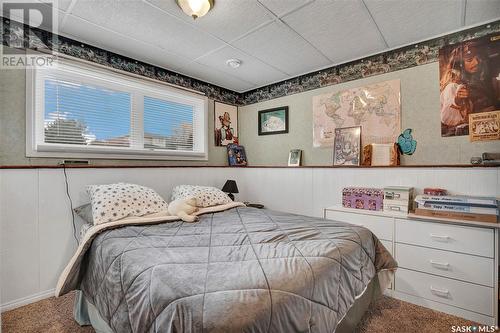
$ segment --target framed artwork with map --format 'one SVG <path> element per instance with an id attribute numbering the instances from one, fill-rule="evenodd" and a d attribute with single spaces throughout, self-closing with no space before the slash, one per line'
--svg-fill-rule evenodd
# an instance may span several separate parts
<path id="1" fill-rule="evenodd" d="M 313 147 L 333 147 L 336 132 L 336 128 L 342 128 L 356 126 L 363 126 L 362 139 L 363 145 L 372 144 L 385 144 L 394 143 L 401 131 L 400 80 L 390 80 L 345 90 L 328 92 L 313 97 Z"/>
<path id="2" fill-rule="evenodd" d="M 281 107 L 259 111 L 258 114 L 258 135 L 262 135 L 279 134 L 288 133 L 289 128 L 288 125 L 288 106 Z"/>

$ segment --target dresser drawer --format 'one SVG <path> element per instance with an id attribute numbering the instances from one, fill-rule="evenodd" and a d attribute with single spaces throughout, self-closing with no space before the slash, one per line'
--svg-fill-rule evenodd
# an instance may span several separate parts
<path id="1" fill-rule="evenodd" d="M 492 229 L 462 226 L 440 223 L 434 223 L 400 219 L 396 219 L 396 236 L 396 242 L 404 243 L 464 253 L 482 256 L 492 258 L 494 257 L 494 233 Z"/>
<path id="2" fill-rule="evenodd" d="M 396 271 L 395 286 L 395 290 L 401 292 L 434 301 L 462 308 L 489 316 L 493 316 L 493 305 L 495 300 L 493 288 L 486 287 L 423 273 L 408 270 L 400 268 Z"/>
<path id="3" fill-rule="evenodd" d="M 494 260 L 487 258 L 446 251 L 396 243 L 395 247 L 396 257 L 399 267 L 406 268 L 419 271 L 479 284 L 491 287 L 494 287 Z"/>
<path id="4" fill-rule="evenodd" d="M 393 228 L 394 222 L 393 218 L 387 217 L 366 215 L 354 213 L 326 210 L 326 218 L 329 219 L 363 226 L 370 230 L 374 234 L 381 240 L 393 241 Z"/>

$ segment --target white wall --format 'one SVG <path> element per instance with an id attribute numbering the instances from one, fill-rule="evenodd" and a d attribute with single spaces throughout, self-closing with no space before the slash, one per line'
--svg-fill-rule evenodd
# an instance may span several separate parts
<path id="1" fill-rule="evenodd" d="M 500 197 L 500 168 L 346 168 L 248 168 L 242 170 L 237 179 L 242 199 L 254 202 L 259 202 L 272 209 L 313 216 L 322 216 L 322 208 L 341 203 L 341 191 L 343 187 L 351 186 L 368 187 L 382 187 L 391 185 L 412 186 L 421 194 L 424 187 L 438 187 L 447 189 L 451 194 L 459 194 L 493 196 Z"/>
<path id="2" fill-rule="evenodd" d="M 0 170 L 0 303 L 3 310 L 41 298 L 52 293 L 59 275 L 76 248 L 76 242 L 72 235 L 71 211 L 66 194 L 62 169 L 18 169 L 16 170 Z M 222 168 L 128 168 L 126 169 L 67 169 L 71 196 L 75 207 L 88 202 L 89 200 L 84 188 L 88 184 L 105 183 L 123 181 L 141 184 L 153 188 L 168 201 L 173 186 L 179 184 L 203 184 L 221 187 L 226 179 L 231 177 L 235 170 Z M 79 225 L 83 222 L 78 218 L 76 223 Z"/>
<path id="3" fill-rule="evenodd" d="M 421 190 L 425 187 L 440 187 L 448 189 L 451 193 L 495 196 L 500 197 L 500 168 L 373 168 L 367 169 L 337 168 L 129 168 L 119 169 L 68 169 L 71 196 L 75 207 L 89 201 L 83 186 L 90 184 L 124 181 L 137 183 L 154 188 L 164 197 L 168 199 L 173 186 L 184 183 L 210 185 L 221 187 L 226 179 L 235 179 L 241 192 L 236 198 L 241 201 L 259 202 L 273 209 L 314 216 L 321 216 L 323 207 L 341 203 L 341 189 L 346 186 L 363 186 L 382 187 L 388 185 L 409 185 Z M 4 310 L 51 295 L 57 279 L 76 247 L 72 234 L 71 215 L 66 195 L 62 169 L 25 169 L 5 170 L 0 171 L 0 305 Z"/>

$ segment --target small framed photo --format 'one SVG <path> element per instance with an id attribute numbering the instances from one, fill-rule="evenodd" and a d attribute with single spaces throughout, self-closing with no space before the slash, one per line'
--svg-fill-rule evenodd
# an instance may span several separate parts
<path id="1" fill-rule="evenodd" d="M 288 133 L 289 129 L 288 120 L 288 106 L 281 107 L 259 111 L 258 114 L 258 135 L 264 135 L 279 134 Z"/>
<path id="2" fill-rule="evenodd" d="M 246 155 L 244 147 L 236 144 L 228 144 L 227 147 L 228 160 L 229 166 L 239 166 L 237 167 L 246 166 L 248 164 Z"/>
<path id="3" fill-rule="evenodd" d="M 302 150 L 298 149 L 294 149 L 290 151 L 289 155 L 288 166 L 300 166 L 301 164 L 301 160 Z"/>
<path id="4" fill-rule="evenodd" d="M 334 145 L 334 166 L 360 166 L 361 150 L 361 126 L 357 126 L 353 127 L 335 128 Z"/>

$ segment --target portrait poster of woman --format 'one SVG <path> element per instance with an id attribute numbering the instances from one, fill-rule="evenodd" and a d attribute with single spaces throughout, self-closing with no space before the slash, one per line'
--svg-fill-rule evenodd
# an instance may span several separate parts
<path id="1" fill-rule="evenodd" d="M 472 114 L 500 110 L 500 34 L 497 33 L 457 44 L 448 45 L 441 48 L 439 54 L 440 86 L 440 99 L 441 133 L 443 137 L 469 135 L 469 115 Z"/>
<path id="2" fill-rule="evenodd" d="M 226 146 L 233 143 L 238 144 L 238 110 L 237 106 L 233 106 L 231 105 L 218 102 L 215 102 L 214 109 L 214 130 L 215 146 Z"/>

